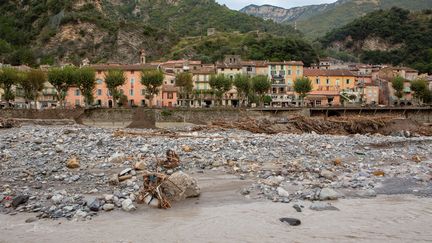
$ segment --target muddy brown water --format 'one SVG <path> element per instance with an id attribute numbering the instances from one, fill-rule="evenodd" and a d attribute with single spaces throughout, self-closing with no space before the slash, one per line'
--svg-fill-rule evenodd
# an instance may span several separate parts
<path id="1" fill-rule="evenodd" d="M 291 204 L 273 203 L 269 201 L 258 201 L 245 198 L 239 194 L 240 189 L 252 183 L 246 180 L 240 180 L 233 176 L 214 173 L 198 175 L 202 191 L 202 196 L 175 204 L 173 208 L 168 210 L 159 210 L 141 206 L 134 213 L 126 213 L 118 210 L 110 213 L 103 213 L 91 220 L 83 222 L 60 220 L 42 220 L 31 223 L 23 222 L 33 215 L 27 214 L 20 214 L 16 216 L 0 215 L 0 242 L 261 242 L 430 242 L 432 238 L 432 199 L 405 195 L 382 196 L 372 199 L 344 199 L 332 203 L 341 210 L 316 212 L 308 209 L 309 202 L 304 203 L 306 208 L 301 213 L 297 213 Z M 279 221 L 279 217 L 293 217 L 302 220 L 301 226 L 290 226 Z"/>

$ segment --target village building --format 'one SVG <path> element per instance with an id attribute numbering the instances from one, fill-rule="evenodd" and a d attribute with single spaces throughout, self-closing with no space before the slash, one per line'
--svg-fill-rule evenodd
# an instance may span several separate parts
<path id="1" fill-rule="evenodd" d="M 270 94 L 272 98 L 272 106 L 281 107 L 285 107 L 290 106 L 295 104 L 296 100 L 296 95 L 294 89 L 294 83 L 297 78 L 303 77 L 303 68 L 304 64 L 300 61 L 284 61 L 282 62 L 268 62 L 268 76 L 271 83 L 271 87 Z"/>
<path id="2" fill-rule="evenodd" d="M 127 98 L 127 105 L 131 107 L 136 106 L 150 106 L 150 100 L 145 91 L 145 87 L 141 83 L 141 71 L 145 69 L 154 69 L 158 68 L 159 64 L 133 64 L 129 65 L 113 64 L 104 64 L 100 65 L 90 65 L 96 72 L 96 87 L 94 91 L 95 103 L 97 106 L 110 108 L 117 106 L 104 81 L 109 70 L 115 69 L 122 70 L 126 78 L 126 82 L 119 89 Z M 177 105 L 177 90 L 172 82 L 165 78 L 164 83 L 162 86 L 158 95 L 154 97 L 152 105 L 158 107 L 171 107 Z M 71 87 L 67 93 L 66 102 L 66 107 L 84 106 L 84 98 L 81 94 L 80 90 L 76 87 Z"/>
<path id="3" fill-rule="evenodd" d="M 336 70 L 308 69 L 304 69 L 304 76 L 308 78 L 312 81 L 312 90 L 306 98 L 313 106 L 338 106 L 342 104 L 342 102 L 353 102 L 359 99 L 359 94 L 355 92 L 355 74 L 348 70 Z"/>

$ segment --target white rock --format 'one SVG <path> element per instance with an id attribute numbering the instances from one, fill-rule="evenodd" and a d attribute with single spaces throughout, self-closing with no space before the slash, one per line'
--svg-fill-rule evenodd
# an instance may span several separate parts
<path id="1" fill-rule="evenodd" d="M 57 195 L 54 195 L 51 199 L 54 204 L 60 204 L 62 201 L 64 197 L 61 195 L 59 194 L 55 194 Z"/>
<path id="2" fill-rule="evenodd" d="M 131 199 L 127 199 L 123 201 L 122 204 L 122 208 L 123 210 L 128 212 L 136 209 L 136 208 L 133 203 Z"/>
<path id="3" fill-rule="evenodd" d="M 103 208 L 104 211 L 110 211 L 114 209 L 115 207 L 115 205 L 113 204 L 107 203 L 109 204 L 104 204 L 102 208 Z"/>
<path id="4" fill-rule="evenodd" d="M 282 197 L 289 197 L 289 193 L 284 189 L 282 187 L 278 187 L 277 190 L 278 195 Z"/>
<path id="5" fill-rule="evenodd" d="M 340 196 L 340 194 L 334 190 L 330 188 L 323 188 L 320 193 L 319 195 L 319 199 L 322 200 L 335 200 L 339 198 Z"/>

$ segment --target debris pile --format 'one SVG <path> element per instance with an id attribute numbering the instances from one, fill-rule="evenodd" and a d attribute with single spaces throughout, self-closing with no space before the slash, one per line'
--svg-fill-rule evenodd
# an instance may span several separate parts
<path id="1" fill-rule="evenodd" d="M 357 134 L 380 133 L 384 135 L 390 135 L 391 133 L 398 132 L 405 130 L 410 130 L 410 132 L 420 135 L 432 136 L 432 127 L 419 124 L 409 120 L 398 117 L 387 116 L 375 117 L 347 117 L 329 118 L 325 119 L 321 118 L 312 118 L 300 116 L 296 116 L 288 119 L 274 119 L 265 118 L 261 119 L 247 118 L 242 118 L 236 121 L 230 121 L 222 120 L 213 122 L 212 125 L 216 127 L 232 129 L 238 129 L 256 133 L 276 134 L 279 133 L 293 133 L 297 134 L 308 133 L 327 134 L 340 135 Z"/>
<path id="2" fill-rule="evenodd" d="M 6 129 L 15 127 L 19 127 L 20 124 L 15 120 L 11 119 L 7 119 L 3 118 L 0 117 L 0 129 Z"/>

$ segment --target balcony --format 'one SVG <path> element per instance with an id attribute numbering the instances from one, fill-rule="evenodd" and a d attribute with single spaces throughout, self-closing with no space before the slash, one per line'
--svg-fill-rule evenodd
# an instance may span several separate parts
<path id="1" fill-rule="evenodd" d="M 272 82 L 272 86 L 275 87 L 286 87 L 287 85 L 283 80 L 279 81 L 273 80 Z"/>
<path id="2" fill-rule="evenodd" d="M 276 74 L 272 75 L 272 80 L 284 80 L 285 78 L 285 76 L 283 75 L 279 75 Z"/>

